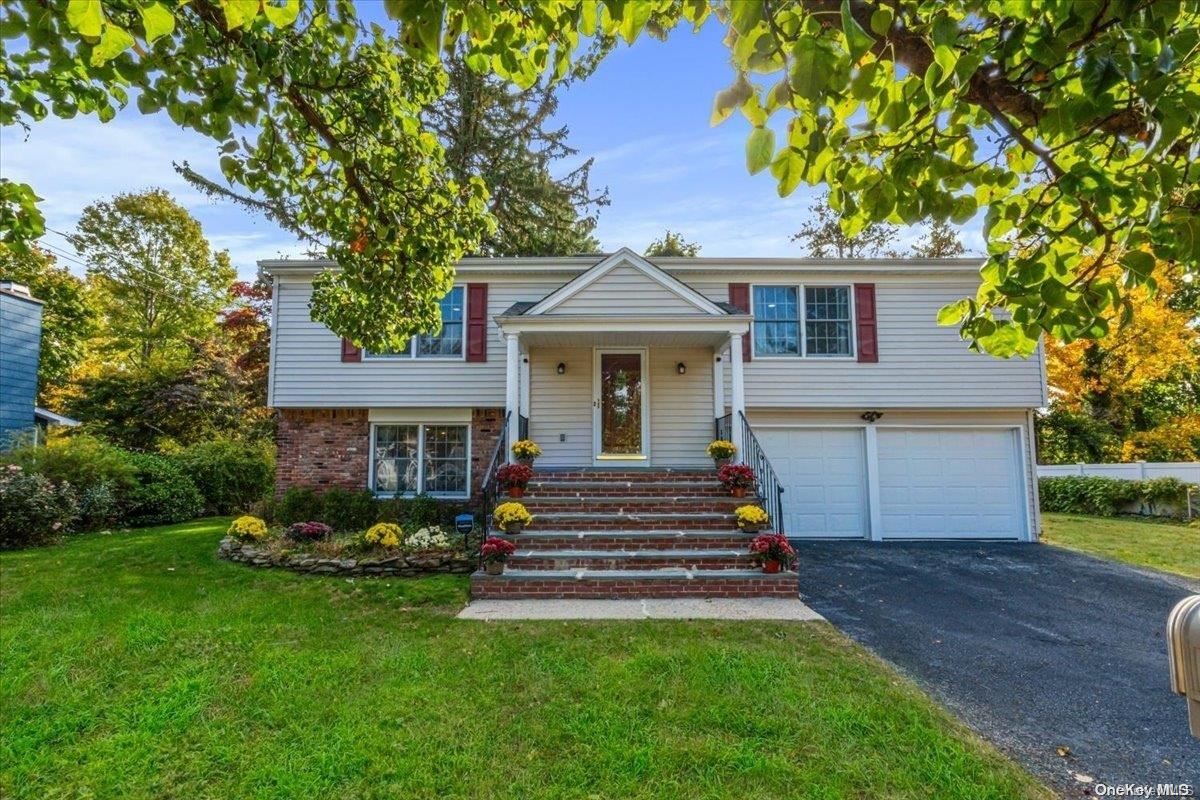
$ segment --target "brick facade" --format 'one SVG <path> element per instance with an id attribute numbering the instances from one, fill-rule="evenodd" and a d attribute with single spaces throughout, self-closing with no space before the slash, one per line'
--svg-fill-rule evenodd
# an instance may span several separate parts
<path id="1" fill-rule="evenodd" d="M 367 488 L 369 459 L 369 424 L 366 409 L 280 409 L 277 437 L 277 454 L 275 484 L 276 497 L 292 486 L 310 487 L 319 490 L 335 487 L 355 490 Z"/>
<path id="2" fill-rule="evenodd" d="M 485 473 L 491 461 L 498 438 L 502 435 L 505 413 L 504 408 L 477 408 L 472 410 L 471 435 L 471 487 L 473 500 L 479 499 Z"/>
<path id="3" fill-rule="evenodd" d="M 279 414 L 275 492 L 278 497 L 290 486 L 304 486 L 321 490 L 327 488 L 365 489 L 368 485 L 370 450 L 370 429 L 367 409 L 280 409 Z M 503 425 L 504 413 L 503 408 L 480 408 L 472 410 L 470 459 L 472 499 L 478 499 L 481 485 Z"/>

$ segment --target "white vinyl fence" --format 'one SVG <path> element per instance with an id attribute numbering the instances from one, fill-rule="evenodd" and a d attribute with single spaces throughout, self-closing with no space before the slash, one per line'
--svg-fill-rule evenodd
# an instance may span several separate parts
<path id="1" fill-rule="evenodd" d="M 1133 480 L 1173 477 L 1189 483 L 1200 484 L 1200 462 L 1135 462 L 1131 463 L 1105 464 L 1038 465 L 1037 472 L 1039 478 L 1069 476 L 1093 476 Z"/>

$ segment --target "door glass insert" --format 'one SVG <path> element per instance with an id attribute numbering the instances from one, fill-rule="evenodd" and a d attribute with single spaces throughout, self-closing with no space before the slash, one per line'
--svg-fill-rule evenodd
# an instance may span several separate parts
<path id="1" fill-rule="evenodd" d="M 642 454 L 642 401 L 643 383 L 641 355 L 636 353 L 601 353 L 600 358 L 600 381 L 601 451 L 605 454 Z"/>

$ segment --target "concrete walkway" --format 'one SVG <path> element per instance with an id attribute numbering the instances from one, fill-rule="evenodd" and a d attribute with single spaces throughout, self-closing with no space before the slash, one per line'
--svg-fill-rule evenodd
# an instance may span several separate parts
<path id="1" fill-rule="evenodd" d="M 474 600 L 458 614 L 458 618 L 489 621 L 513 620 L 618 619 L 703 619 L 819 621 L 823 618 L 798 599 L 770 598 L 724 598 L 684 599 L 606 600 L 586 599 L 564 600 Z"/>

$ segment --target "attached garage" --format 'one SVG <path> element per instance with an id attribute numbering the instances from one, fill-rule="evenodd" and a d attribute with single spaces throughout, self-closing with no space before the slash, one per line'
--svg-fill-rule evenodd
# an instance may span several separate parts
<path id="1" fill-rule="evenodd" d="M 1020 539 L 1025 537 L 1026 521 L 1025 480 L 1018 431 L 1007 428 L 879 428 L 877 432 L 881 539 Z"/>
<path id="2" fill-rule="evenodd" d="M 756 428 L 756 435 L 784 486 L 783 519 L 786 535 L 796 538 L 945 539 L 999 539 L 1020 540 L 1028 538 L 1027 475 L 1020 430 L 1011 426 L 979 427 L 798 426 L 770 425 Z M 872 510 L 872 497 L 879 507 Z"/>

